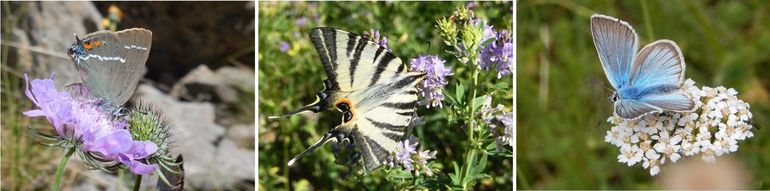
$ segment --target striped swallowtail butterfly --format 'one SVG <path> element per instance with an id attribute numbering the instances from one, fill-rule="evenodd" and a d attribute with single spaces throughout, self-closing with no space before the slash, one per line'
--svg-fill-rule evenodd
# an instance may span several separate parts
<path id="1" fill-rule="evenodd" d="M 335 108 L 342 113 L 342 123 L 326 132 L 322 138 L 288 162 L 289 167 L 300 158 L 331 141 L 352 145 L 359 157 L 363 158 L 363 169 L 367 171 L 375 169 L 385 162 L 388 155 L 396 149 L 397 142 L 403 140 L 413 116 L 418 97 L 415 85 L 421 82 L 426 74 L 417 72 L 409 72 L 406 65 L 388 49 L 363 36 L 339 29 L 321 27 L 310 30 L 310 38 L 319 55 L 328 79 L 323 81 L 323 90 L 316 94 L 316 101 L 299 109 L 282 116 L 272 116 L 268 118 L 283 117 L 310 111 L 318 113 L 329 108 Z"/>

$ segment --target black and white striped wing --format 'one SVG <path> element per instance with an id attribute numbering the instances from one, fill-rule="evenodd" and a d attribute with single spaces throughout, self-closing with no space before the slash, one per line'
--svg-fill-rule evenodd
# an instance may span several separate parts
<path id="1" fill-rule="evenodd" d="M 289 161 L 289 165 L 293 165 L 296 160 L 331 141 L 351 141 L 356 150 L 355 158 L 362 157 L 365 171 L 372 170 L 382 165 L 390 153 L 395 151 L 398 141 L 403 140 L 413 116 L 418 97 L 415 86 L 424 79 L 425 73 L 408 72 L 407 66 L 397 57 L 386 48 L 362 36 L 349 32 L 337 29 L 322 27 L 311 30 L 310 34 L 311 40 L 318 52 L 328 78 L 324 85 L 324 90 L 316 95 L 318 101 L 283 116 L 287 116 L 306 111 L 318 112 L 328 107 L 334 107 L 343 113 L 343 123 L 333 128 L 315 143 Z"/>
<path id="2" fill-rule="evenodd" d="M 349 91 L 362 89 L 376 84 L 389 82 L 392 77 L 397 74 L 406 72 L 407 69 L 401 60 L 387 49 L 364 37 L 350 32 L 332 28 L 324 27 L 311 29 L 310 34 L 311 40 L 318 52 L 328 78 L 333 84 L 333 90 Z"/>
<path id="3" fill-rule="evenodd" d="M 386 85 L 372 87 L 375 88 L 382 88 L 382 90 L 369 90 L 372 92 L 397 92 L 392 94 L 384 93 L 379 94 L 385 96 L 373 101 L 371 99 L 361 102 L 355 109 L 358 113 L 354 117 L 352 128 L 353 143 L 358 147 L 364 160 L 364 166 L 366 170 L 372 170 L 384 163 L 390 153 L 394 152 L 398 142 L 404 139 L 416 108 L 417 101 L 418 97 L 416 88 L 414 86 L 423 79 L 423 74 L 417 73 L 409 73 L 405 75 L 400 75 L 394 83 Z M 367 105 L 371 103 L 376 105 Z"/>

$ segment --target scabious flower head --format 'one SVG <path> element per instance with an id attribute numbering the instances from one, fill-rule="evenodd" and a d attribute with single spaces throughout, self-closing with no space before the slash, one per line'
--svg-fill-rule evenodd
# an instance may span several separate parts
<path id="1" fill-rule="evenodd" d="M 683 157 L 699 155 L 701 159 L 707 162 L 714 162 L 718 156 L 737 151 L 738 147 L 737 142 L 753 137 L 751 120 L 752 116 L 749 104 L 737 98 L 737 91 L 720 86 L 716 88 L 706 87 L 699 88 L 694 86 L 695 82 L 688 79 L 681 88 L 695 100 L 696 111 L 679 113 L 667 112 L 656 114 L 650 114 L 635 120 L 627 120 L 614 115 L 606 120 L 614 126 L 606 134 L 605 141 L 620 148 L 619 162 L 632 166 L 641 162 L 643 168 L 649 169 L 652 176 L 660 173 L 660 166 L 669 163 L 675 163 Z"/>
<path id="2" fill-rule="evenodd" d="M 418 141 L 416 137 L 412 136 L 407 139 L 398 142 L 396 149 L 388 158 L 388 165 L 391 167 L 402 166 L 405 170 L 414 172 L 415 176 L 421 173 L 429 176 L 433 176 L 433 172 L 429 166 L 428 160 L 435 159 L 436 151 L 432 151 L 428 150 L 418 151 Z"/>
<path id="3" fill-rule="evenodd" d="M 99 101 L 89 100 L 84 97 L 73 97 L 67 92 L 57 92 L 53 82 L 53 77 L 49 79 L 33 80 L 31 86 L 25 74 L 26 84 L 25 94 L 38 108 L 22 113 L 30 117 L 46 117 L 53 127 L 57 135 L 44 135 L 57 141 L 57 145 L 68 148 L 74 147 L 81 153 L 91 153 L 87 155 L 81 154 L 81 156 L 93 156 L 99 158 L 96 160 L 118 162 L 123 164 L 136 174 L 146 174 L 155 170 L 158 165 L 147 165 L 138 161 L 157 151 L 157 146 L 151 142 L 134 141 L 128 129 L 128 123 L 124 120 L 113 115 L 98 106 Z M 94 160 L 88 158 L 85 160 Z"/>
<path id="4" fill-rule="evenodd" d="M 418 89 L 424 98 L 420 103 L 428 108 L 437 106 L 442 107 L 441 101 L 445 98 L 442 93 L 443 89 L 448 83 L 445 77 L 452 74 L 452 68 L 444 65 L 445 61 L 435 56 L 421 56 L 410 60 L 411 71 L 427 73 L 425 79 L 418 85 Z"/>
<path id="5" fill-rule="evenodd" d="M 290 45 L 286 42 L 285 41 L 281 41 L 280 43 L 279 41 L 279 50 L 282 52 L 286 52 L 290 49 Z"/>

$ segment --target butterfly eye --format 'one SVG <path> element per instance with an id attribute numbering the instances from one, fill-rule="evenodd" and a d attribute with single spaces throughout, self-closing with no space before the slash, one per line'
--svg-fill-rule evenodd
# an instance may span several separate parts
<path id="1" fill-rule="evenodd" d="M 611 103 L 613 103 L 617 101 L 618 99 L 617 93 L 614 94 L 609 97 L 608 98 Z"/>

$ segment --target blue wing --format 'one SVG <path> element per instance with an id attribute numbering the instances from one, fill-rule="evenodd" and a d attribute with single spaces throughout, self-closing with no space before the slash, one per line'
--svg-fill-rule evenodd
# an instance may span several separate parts
<path id="1" fill-rule="evenodd" d="M 645 88 L 662 85 L 671 85 L 680 86 L 683 81 L 685 66 L 683 57 L 680 49 L 673 41 L 667 40 L 659 40 L 644 47 L 636 58 L 635 62 L 632 66 L 631 71 L 630 85 L 639 88 Z"/>
<path id="2" fill-rule="evenodd" d="M 676 90 L 663 94 L 650 94 L 637 100 L 631 99 L 622 99 L 615 102 L 615 114 L 626 119 L 636 119 L 644 115 L 657 112 L 658 113 L 665 111 L 686 112 L 690 112 L 694 110 L 694 101 L 685 94 L 680 88 Z"/>
<path id="3" fill-rule="evenodd" d="M 623 118 L 628 119 L 637 119 L 642 116 L 652 113 L 657 112 L 661 112 L 660 109 L 645 103 L 641 101 L 635 100 L 629 100 L 619 100 L 615 102 L 615 114 Z"/>
<path id="4" fill-rule="evenodd" d="M 593 15 L 591 18 L 591 30 L 594 43 L 596 48 L 605 73 L 609 81 L 616 90 L 627 86 L 630 78 L 631 65 L 636 55 L 636 50 L 638 46 L 638 38 L 636 33 L 632 27 L 627 23 L 615 18 L 603 15 Z"/>

